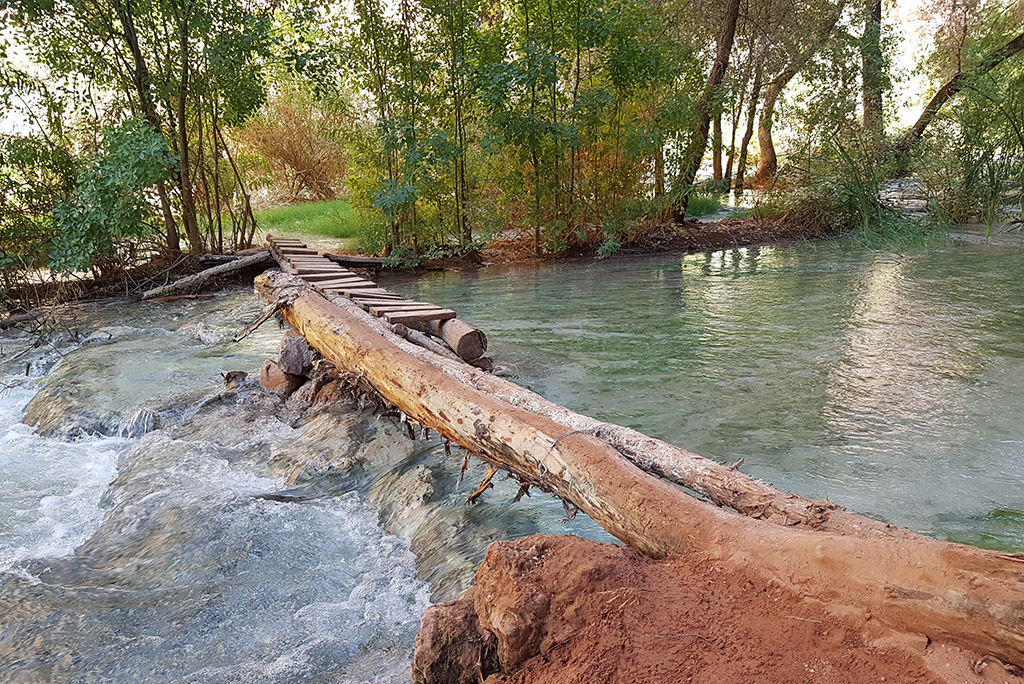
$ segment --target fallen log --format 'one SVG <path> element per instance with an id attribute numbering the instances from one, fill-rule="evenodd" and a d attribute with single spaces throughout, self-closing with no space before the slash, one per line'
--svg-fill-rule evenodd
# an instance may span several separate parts
<path id="1" fill-rule="evenodd" d="M 20 323 L 35 322 L 41 316 L 41 312 L 29 312 L 10 316 L 1 320 L 0 321 L 0 330 L 6 330 Z"/>
<path id="2" fill-rule="evenodd" d="M 395 334 L 436 354 L 455 361 L 462 361 L 449 348 L 437 342 L 429 336 L 417 330 L 412 329 L 401 323 L 391 325 L 392 330 Z"/>
<path id="3" fill-rule="evenodd" d="M 166 296 L 201 286 L 211 279 L 219 277 L 259 264 L 270 257 L 269 251 L 260 251 L 248 256 L 204 270 L 198 273 L 178 280 L 172 283 L 146 291 L 141 298 L 145 300 Z"/>
<path id="4" fill-rule="evenodd" d="M 448 345 L 458 356 L 467 361 L 473 361 L 479 358 L 487 351 L 487 340 L 485 334 L 457 318 L 445 321 L 429 321 L 412 325 L 422 331 L 444 340 Z"/>
<path id="5" fill-rule="evenodd" d="M 466 382 L 437 366 L 453 362 L 410 345 L 352 303 L 339 297 L 330 303 L 299 280 L 280 273 L 269 272 L 256 278 L 256 291 L 268 302 L 284 302 L 281 312 L 285 320 L 333 364 L 364 376 L 378 393 L 423 426 L 474 452 L 493 467 L 508 470 L 523 484 L 554 493 L 588 515 L 622 541 L 655 557 L 699 551 L 734 567 L 755 568 L 774 581 L 836 612 L 859 611 L 894 629 L 947 640 L 1024 666 L 1024 555 L 1000 553 L 927 538 L 847 513 L 838 531 L 778 524 L 715 507 L 638 468 L 605 440 L 514 404 L 480 389 L 500 382 L 470 368 L 462 372 L 474 382 Z M 706 460 L 704 478 L 714 479 L 721 466 Z"/>

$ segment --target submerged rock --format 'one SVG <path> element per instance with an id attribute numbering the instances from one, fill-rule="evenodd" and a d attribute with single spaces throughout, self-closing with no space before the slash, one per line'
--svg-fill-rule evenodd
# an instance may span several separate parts
<path id="1" fill-rule="evenodd" d="M 284 396 L 288 396 L 297 390 L 305 381 L 304 376 L 290 374 L 284 371 L 280 365 L 276 362 L 271 360 L 266 360 L 260 370 L 260 385 L 265 389 L 276 392 Z"/>

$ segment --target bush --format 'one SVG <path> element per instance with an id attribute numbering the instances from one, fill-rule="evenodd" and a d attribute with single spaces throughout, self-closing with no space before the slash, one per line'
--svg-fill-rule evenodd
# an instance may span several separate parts
<path id="1" fill-rule="evenodd" d="M 101 153 L 79 172 L 75 191 L 54 206 L 53 217 L 60 230 L 50 253 L 50 267 L 59 274 L 86 270 L 94 266 L 102 268 L 125 266 L 126 247 L 131 247 L 139 238 L 155 234 L 157 230 L 149 223 L 151 214 L 143 192 L 168 176 L 168 159 L 166 144 L 161 136 L 138 119 L 129 119 L 117 127 L 105 129 Z"/>

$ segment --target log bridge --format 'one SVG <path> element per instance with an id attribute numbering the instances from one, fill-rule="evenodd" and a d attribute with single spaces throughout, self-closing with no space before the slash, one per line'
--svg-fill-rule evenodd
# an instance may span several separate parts
<path id="1" fill-rule="evenodd" d="M 283 272 L 296 276 L 318 292 L 326 296 L 344 296 L 369 313 L 401 328 L 399 334 L 418 344 L 431 348 L 429 339 L 405 332 L 409 328 L 442 339 L 459 358 L 489 370 L 492 366 L 489 361 L 480 361 L 487 347 L 486 335 L 456 318 L 456 311 L 425 302 L 410 301 L 379 286 L 374 282 L 340 265 L 332 255 L 328 256 L 308 247 L 298 239 L 268 235 L 267 240 L 273 258 L 277 261 Z"/>
<path id="2" fill-rule="evenodd" d="M 562 498 L 568 512 L 583 511 L 618 539 L 652 556 L 699 553 L 726 566 L 752 568 L 782 586 L 839 614 L 857 614 L 880 628 L 947 641 L 1024 667 L 1024 554 L 1003 553 L 932 539 L 858 515 L 831 503 L 803 499 L 741 473 L 737 464 L 726 466 L 635 431 L 577 414 L 513 383 L 410 343 L 387 325 L 389 311 L 379 310 L 381 289 L 342 283 L 337 272 L 295 257 L 312 255 L 274 240 L 288 274 L 270 270 L 255 279 L 256 294 L 279 309 L 284 320 L 335 366 L 363 377 L 377 393 L 414 420 L 481 458 L 491 466 L 481 491 L 497 470 L 505 470 L 521 484 L 521 494 L 534 487 Z"/>

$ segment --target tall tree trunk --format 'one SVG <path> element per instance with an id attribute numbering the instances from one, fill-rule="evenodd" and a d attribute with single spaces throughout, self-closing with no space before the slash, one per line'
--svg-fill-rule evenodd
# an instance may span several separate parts
<path id="1" fill-rule="evenodd" d="M 152 97 L 150 74 L 142 54 L 140 45 L 134 23 L 133 10 L 130 1 L 113 0 L 113 6 L 122 29 L 122 33 L 132 57 L 132 80 L 138 96 L 140 107 L 147 125 L 159 135 L 163 135 L 162 125 Z M 165 184 L 162 180 L 156 185 L 165 229 L 165 237 L 168 250 L 173 253 L 180 253 L 180 242 L 178 230 L 172 211 L 168 192 Z"/>
<path id="2" fill-rule="evenodd" d="M 182 15 L 179 20 L 179 40 L 182 60 L 177 105 L 177 121 L 179 145 L 179 187 L 182 203 L 182 218 L 190 245 L 190 250 L 195 253 L 201 252 L 203 245 L 199 229 L 191 175 L 191 165 L 187 124 L 187 99 L 189 92 L 190 66 L 189 41 L 189 25 L 191 10 L 191 2 L 185 4 Z"/>
<path id="3" fill-rule="evenodd" d="M 812 42 L 792 59 L 789 65 L 773 79 L 766 93 L 759 120 L 758 135 L 760 162 L 755 178 L 756 183 L 763 185 L 771 181 L 777 171 L 778 166 L 772 133 L 773 114 L 779 97 L 788 84 L 806 65 L 811 59 L 829 40 L 842 14 L 847 0 L 840 0 L 835 7 L 831 20 L 824 23 Z"/>
<path id="4" fill-rule="evenodd" d="M 900 156 L 906 155 L 923 136 L 926 129 L 945 103 L 961 91 L 969 79 L 983 76 L 1020 52 L 1024 51 L 1024 33 L 1021 33 L 987 56 L 975 67 L 966 71 L 962 70 L 953 75 L 932 97 L 913 126 L 894 146 L 894 152 Z"/>
<path id="5" fill-rule="evenodd" d="M 774 109 L 779 95 L 788 83 L 796 74 L 796 70 L 788 69 L 774 79 L 767 89 L 758 123 L 758 140 L 760 156 L 760 163 L 755 175 L 755 182 L 760 185 L 768 183 L 777 173 L 778 163 L 772 135 L 772 129 Z"/>
<path id="6" fill-rule="evenodd" d="M 881 140 L 884 132 L 883 111 L 884 71 L 885 67 L 881 44 L 882 0 L 868 0 L 866 10 L 864 31 L 861 43 L 862 71 L 862 101 L 864 130 L 872 140 Z"/>
<path id="7" fill-rule="evenodd" d="M 730 143 L 724 179 L 728 181 L 732 181 L 736 151 L 736 137 L 740 119 L 743 113 L 748 86 L 753 70 L 755 41 L 751 40 L 749 45 L 746 63 L 738 101 L 734 103 L 731 122 L 731 128 Z"/>
<path id="8" fill-rule="evenodd" d="M 708 136 L 717 90 L 723 79 L 728 66 L 735 35 L 741 0 L 727 0 L 722 27 L 718 38 L 716 58 L 710 71 L 704 91 L 697 105 L 697 117 L 690 141 L 685 154 L 682 171 L 675 186 L 683 194 L 671 211 L 670 219 L 682 223 L 692 192 L 692 187 L 707 148 Z"/>
<path id="9" fill-rule="evenodd" d="M 717 181 L 721 181 L 723 177 L 722 154 L 723 143 L 722 126 L 722 113 L 720 109 L 716 113 L 712 121 L 713 125 L 712 132 L 713 180 Z"/>
<path id="10" fill-rule="evenodd" d="M 762 84 L 763 59 L 758 62 L 751 90 L 751 94 L 745 130 L 741 140 L 739 156 L 733 184 L 734 189 L 742 191 L 744 186 L 749 144 L 753 134 L 759 97 Z"/>
<path id="11" fill-rule="evenodd" d="M 663 142 L 659 140 L 656 144 L 654 150 L 654 194 L 656 198 L 665 195 L 666 190 L 665 179 L 664 154 L 664 146 Z"/>

